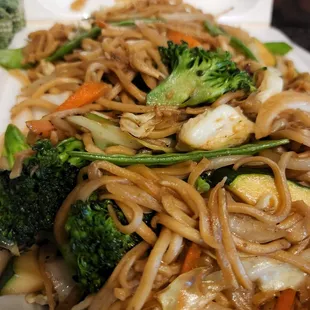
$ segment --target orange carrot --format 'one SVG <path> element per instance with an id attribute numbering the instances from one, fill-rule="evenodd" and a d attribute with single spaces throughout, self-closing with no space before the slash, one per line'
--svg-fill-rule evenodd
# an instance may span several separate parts
<path id="1" fill-rule="evenodd" d="M 54 128 L 54 127 L 50 121 L 46 120 L 30 120 L 32 121 L 27 121 L 26 124 L 29 129 L 29 130 L 38 135 L 40 135 L 45 138 L 47 138 L 49 137 L 51 132 Z"/>
<path id="2" fill-rule="evenodd" d="M 201 43 L 197 40 L 191 36 L 183 33 L 168 29 L 167 35 L 168 39 L 172 41 L 177 44 L 181 44 L 183 40 L 184 41 L 187 42 L 190 48 L 197 47 L 201 46 Z"/>
<path id="3" fill-rule="evenodd" d="M 181 273 L 184 273 L 190 271 L 195 268 L 197 267 L 198 259 L 200 258 L 201 254 L 201 250 L 199 246 L 197 244 L 193 243 L 192 243 L 187 252 L 181 271 Z"/>
<path id="4" fill-rule="evenodd" d="M 287 289 L 283 291 L 282 291 L 278 299 L 274 310 L 292 310 L 293 308 L 296 292 L 295 290 L 291 289 Z"/>
<path id="5" fill-rule="evenodd" d="M 97 19 L 95 22 L 98 27 L 102 28 L 106 28 L 108 24 L 102 20 L 101 19 Z"/>
<path id="6" fill-rule="evenodd" d="M 108 85 L 104 83 L 92 82 L 86 82 L 77 89 L 75 93 L 74 93 L 63 103 L 56 109 L 56 111 L 60 111 L 77 108 L 91 103 L 99 98 L 109 89 Z"/>

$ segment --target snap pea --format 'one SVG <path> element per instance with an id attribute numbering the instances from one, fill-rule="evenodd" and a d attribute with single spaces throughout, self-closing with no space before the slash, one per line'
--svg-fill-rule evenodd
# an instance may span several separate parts
<path id="1" fill-rule="evenodd" d="M 82 33 L 71 40 L 67 42 L 61 46 L 50 56 L 45 59 L 50 62 L 62 59 L 64 56 L 73 52 L 73 50 L 80 47 L 83 39 L 88 38 L 96 38 L 100 35 L 101 31 L 100 27 L 94 26 L 90 31 Z"/>
<path id="2" fill-rule="evenodd" d="M 211 22 L 207 20 L 206 20 L 204 24 L 205 29 L 213 36 L 224 35 L 230 38 L 230 43 L 234 48 L 238 50 L 242 53 L 248 58 L 257 61 L 257 59 L 251 50 L 239 39 L 237 37 L 231 36 L 226 32 L 222 29 Z"/>
<path id="3" fill-rule="evenodd" d="M 292 50 L 292 46 L 291 46 L 285 42 L 269 42 L 264 44 L 269 51 L 273 54 L 275 55 L 279 55 L 283 56 L 285 55 Z"/>
<path id="4" fill-rule="evenodd" d="M 229 148 L 211 151 L 196 151 L 185 153 L 172 153 L 156 155 L 148 155 L 140 154 L 131 156 L 125 155 L 107 155 L 103 154 L 73 151 L 68 153 L 69 155 L 91 161 L 101 160 L 110 162 L 120 166 L 126 166 L 136 164 L 143 164 L 148 166 L 161 165 L 170 165 L 189 160 L 195 161 L 199 161 L 203 158 L 211 158 L 234 155 L 252 155 L 257 153 L 262 150 L 272 148 L 289 143 L 289 139 L 280 139 L 282 140 L 262 141 L 233 148 Z"/>

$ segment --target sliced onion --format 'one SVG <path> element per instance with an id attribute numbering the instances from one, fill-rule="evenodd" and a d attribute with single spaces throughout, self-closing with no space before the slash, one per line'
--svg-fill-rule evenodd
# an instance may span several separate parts
<path id="1" fill-rule="evenodd" d="M 305 171 L 309 171 L 310 169 L 310 158 L 308 157 L 302 157 L 304 158 L 298 157 L 291 157 L 287 165 L 287 168 L 292 170 Z M 267 157 L 277 163 L 279 162 L 281 155 L 274 152 L 270 150 L 265 150 L 260 153 L 260 154 L 265 157 Z"/>
<path id="2" fill-rule="evenodd" d="M 189 272 L 182 274 L 178 277 L 165 289 L 157 294 L 157 298 L 161 304 L 163 310 L 188 309 L 202 309 L 215 298 L 217 294 L 225 288 L 222 276 L 222 272 L 215 272 L 209 275 L 207 270 L 203 268 L 197 268 Z"/>
<path id="3" fill-rule="evenodd" d="M 292 91 L 284 91 L 269 98 L 261 107 L 257 116 L 255 126 L 255 133 L 256 139 L 260 139 L 269 135 L 272 131 L 272 126 L 277 117 L 284 112 L 291 110 L 300 110 L 306 112 L 310 112 L 310 96 L 304 93 L 300 93 Z"/>
<path id="4" fill-rule="evenodd" d="M 259 221 L 249 216 L 235 215 L 230 215 L 230 223 L 231 231 L 240 237 L 246 240 L 254 242 L 265 243 L 269 242 L 285 237 L 287 233 L 285 231 L 278 228 Z"/>
<path id="5" fill-rule="evenodd" d="M 45 266 L 46 271 L 50 274 L 50 278 L 53 284 L 54 288 L 57 293 L 60 302 L 64 301 L 68 296 L 75 285 L 76 284 L 72 279 L 72 274 L 69 269 L 65 262 L 62 258 L 57 258 L 54 260 L 46 263 Z"/>

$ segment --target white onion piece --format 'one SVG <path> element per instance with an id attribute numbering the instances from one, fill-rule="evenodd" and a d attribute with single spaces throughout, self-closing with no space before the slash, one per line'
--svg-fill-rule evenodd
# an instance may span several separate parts
<path id="1" fill-rule="evenodd" d="M 273 241 L 286 236 L 286 232 L 275 227 L 276 226 L 271 226 L 254 219 L 248 216 L 230 215 L 230 225 L 232 232 L 236 234 L 243 239 L 248 240 L 254 242 L 264 243 Z"/>
<path id="2" fill-rule="evenodd" d="M 251 281 L 256 282 L 260 290 L 265 291 L 279 291 L 284 290 L 290 288 L 297 289 L 301 284 L 305 280 L 306 274 L 299 269 L 287 263 L 283 263 L 274 259 L 265 257 L 250 257 L 242 259 L 243 265 Z"/>
<path id="3" fill-rule="evenodd" d="M 207 275 L 207 269 L 203 268 L 197 268 L 189 272 L 182 274 L 178 277 L 165 289 L 157 294 L 157 297 L 162 306 L 162 310 L 184 310 L 191 309 L 195 310 L 202 309 L 216 297 L 217 293 L 224 289 L 223 281 L 221 272 L 217 272 Z"/>
<path id="4" fill-rule="evenodd" d="M 272 67 L 268 67 L 266 71 L 264 73 L 264 77 L 262 82 L 258 90 L 258 94 L 256 95 L 256 99 L 262 103 L 263 103 L 267 100 L 272 96 L 281 92 L 283 89 L 284 82 L 281 76 L 281 72 L 277 69 Z"/>
<path id="5" fill-rule="evenodd" d="M 64 301 L 69 294 L 72 289 L 76 284 L 72 279 L 72 275 L 68 267 L 65 262 L 62 258 L 56 258 L 56 259 L 52 261 L 45 264 L 46 271 L 50 274 L 51 280 L 59 298 L 60 302 Z"/>
<path id="6" fill-rule="evenodd" d="M 284 91 L 269 98 L 261 107 L 257 116 L 255 126 L 255 133 L 256 139 L 260 139 L 267 136 L 271 133 L 272 129 L 272 125 L 279 115 L 290 110 L 291 114 L 293 110 L 300 110 L 304 112 L 310 112 L 310 96 L 304 93 L 300 93 L 292 91 Z"/>
<path id="7" fill-rule="evenodd" d="M 0 301 L 1 309 L 10 310 L 42 310 L 47 308 L 37 304 L 30 304 L 26 302 L 25 295 L 5 295 L 7 296 L 2 296 L 0 297 Z"/>
<path id="8" fill-rule="evenodd" d="M 197 268 L 189 272 L 180 275 L 166 288 L 157 294 L 157 298 L 161 304 L 163 310 L 185 310 L 192 309 L 196 310 L 203 309 L 214 299 L 218 292 L 226 289 L 221 270 L 208 275 L 208 270 L 205 268 Z M 254 256 L 240 259 L 251 281 L 255 282 L 261 290 L 265 292 L 270 291 L 281 291 L 290 288 L 297 290 L 308 275 L 290 264 L 281 262 L 277 260 L 267 257 Z M 301 255 L 306 259 L 310 259 L 310 249 L 305 251 Z"/>

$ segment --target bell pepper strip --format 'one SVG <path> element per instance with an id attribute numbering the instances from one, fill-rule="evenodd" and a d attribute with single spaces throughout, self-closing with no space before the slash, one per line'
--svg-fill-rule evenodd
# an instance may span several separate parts
<path id="1" fill-rule="evenodd" d="M 77 108 L 81 107 L 85 105 L 89 104 L 98 99 L 102 96 L 109 90 L 109 86 L 107 84 L 98 82 L 87 82 L 83 84 L 71 95 L 71 96 L 56 109 L 56 111 L 60 111 Z"/>
<path id="2" fill-rule="evenodd" d="M 292 310 L 293 308 L 294 303 L 296 294 L 296 291 L 292 289 L 287 289 L 281 292 L 276 304 L 274 310 Z"/>
<path id="3" fill-rule="evenodd" d="M 44 138 L 48 138 L 49 137 L 52 130 L 54 130 L 54 127 L 50 121 L 46 120 L 33 120 L 25 122 L 27 127 L 28 127 L 30 131 L 38 135 L 40 135 Z"/>
<path id="4" fill-rule="evenodd" d="M 280 139 L 282 140 L 261 141 L 256 143 L 243 145 L 238 147 L 222 149 L 211 151 L 196 151 L 185 153 L 169 153 L 157 155 L 150 155 L 140 154 L 131 156 L 127 155 L 112 155 L 95 153 L 81 152 L 76 151 L 68 152 L 71 156 L 77 157 L 91 161 L 102 160 L 110 162 L 120 166 L 127 166 L 135 164 L 143 164 L 149 166 L 166 165 L 170 165 L 190 160 L 197 162 L 204 158 L 214 158 L 223 156 L 238 155 L 254 155 L 262 150 L 272 148 L 289 143 L 289 139 Z"/>
<path id="5" fill-rule="evenodd" d="M 201 249 L 197 244 L 193 243 L 192 243 L 188 250 L 184 261 L 182 266 L 181 273 L 185 273 L 197 268 L 198 261 L 201 255 Z"/>
<path id="6" fill-rule="evenodd" d="M 168 29 L 167 34 L 168 39 L 176 44 L 180 44 L 183 42 L 181 41 L 187 42 L 190 48 L 198 47 L 201 46 L 201 43 L 193 37 L 184 33 Z"/>

